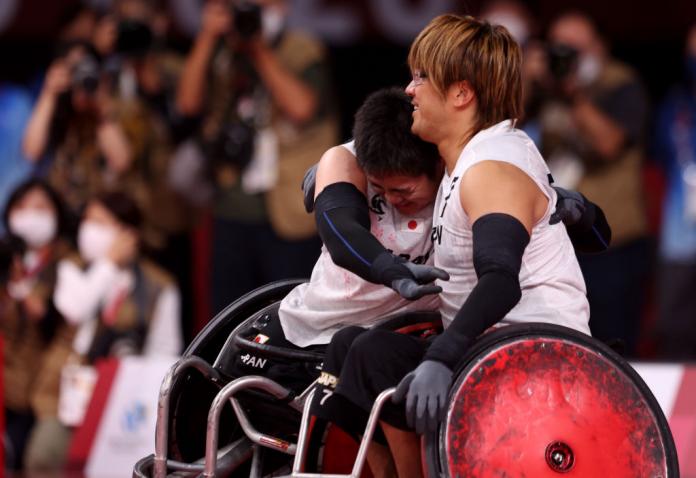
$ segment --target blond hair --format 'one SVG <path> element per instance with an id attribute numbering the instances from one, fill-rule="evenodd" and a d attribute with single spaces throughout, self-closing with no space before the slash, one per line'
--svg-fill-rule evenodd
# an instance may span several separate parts
<path id="1" fill-rule="evenodd" d="M 446 14 L 434 18 L 415 39 L 409 51 L 408 62 L 412 71 L 420 70 L 425 73 L 436 90 L 444 97 L 448 87 L 457 81 L 467 81 L 472 88 L 478 103 L 476 122 L 470 135 L 506 119 L 519 119 L 522 114 L 521 53 L 519 46 L 504 27 L 490 24 L 470 17 L 451 14 Z"/>

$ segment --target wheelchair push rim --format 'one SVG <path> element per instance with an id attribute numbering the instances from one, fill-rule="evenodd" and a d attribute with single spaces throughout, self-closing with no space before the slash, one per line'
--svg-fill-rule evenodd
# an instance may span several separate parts
<path id="1" fill-rule="evenodd" d="M 168 429 L 168 458 L 179 461 L 191 463 L 202 458 L 205 452 L 206 423 L 209 406 L 224 383 L 213 383 L 194 370 L 177 376 L 172 385 L 169 419 L 165 425 Z M 279 301 L 292 289 L 306 280 L 292 279 L 272 283 L 255 290 L 239 298 L 214 317 L 195 338 L 183 354 L 182 358 L 194 356 L 199 357 L 211 364 L 215 363 L 230 334 L 261 309 Z M 221 444 L 229 443 L 240 436 L 241 430 L 237 426 L 230 406 L 223 413 L 222 422 L 235 425 L 226 427 L 220 440 Z"/>
<path id="2" fill-rule="evenodd" d="M 437 434 L 427 438 L 427 468 L 430 476 L 461 477 L 525 476 L 544 477 L 576 476 L 647 477 L 679 477 L 675 447 L 666 419 L 650 390 L 627 362 L 603 344 L 585 335 L 564 327 L 547 324 L 525 324 L 508 326 L 486 335 L 472 349 L 458 372 L 450 393 L 450 403 L 446 418 Z"/>

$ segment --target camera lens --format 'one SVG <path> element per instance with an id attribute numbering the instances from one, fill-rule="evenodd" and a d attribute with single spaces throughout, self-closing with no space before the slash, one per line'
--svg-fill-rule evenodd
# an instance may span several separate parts
<path id="1" fill-rule="evenodd" d="M 549 68 L 553 76 L 557 79 L 562 79 L 573 73 L 577 66 L 577 62 L 579 54 L 577 50 L 574 48 L 564 44 L 553 44 L 548 48 L 549 62 Z"/>
<path id="2" fill-rule="evenodd" d="M 86 56 L 75 65 L 72 70 L 72 81 L 73 87 L 83 90 L 89 93 L 94 93 L 97 89 L 100 77 L 100 71 L 98 63 L 94 59 L 89 56 Z"/>
<path id="3" fill-rule="evenodd" d="M 233 9 L 234 25 L 235 29 L 242 38 L 247 39 L 251 38 L 261 30 L 261 7 L 257 3 L 246 1 L 242 1 L 234 4 Z"/>

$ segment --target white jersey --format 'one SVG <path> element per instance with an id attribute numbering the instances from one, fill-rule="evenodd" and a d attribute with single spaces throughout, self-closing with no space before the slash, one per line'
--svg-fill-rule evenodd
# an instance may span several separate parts
<path id="1" fill-rule="evenodd" d="M 349 325 L 371 327 L 384 321 L 385 317 L 406 311 L 423 310 L 437 310 L 439 306 L 438 295 L 429 295 L 415 301 L 404 300 L 393 290 L 381 284 L 373 284 L 334 264 L 328 251 L 324 245 L 320 256 L 313 270 L 310 281 L 295 288 L 283 300 L 279 309 L 280 321 L 286 338 L 295 345 L 304 347 L 315 344 L 327 344 L 337 331 Z M 430 233 L 432 225 L 432 208 L 428 207 L 413 216 L 403 216 L 368 184 L 367 191 L 370 214 L 371 232 L 386 249 L 415 263 L 433 264 L 433 248 Z M 342 145 L 355 154 L 352 142 Z"/>
<path id="2" fill-rule="evenodd" d="M 548 168 L 533 142 L 523 131 L 513 128 L 510 121 L 506 120 L 476 134 L 464 148 L 451 174 L 445 174 L 439 189 L 434 211 L 433 238 L 435 249 L 435 265 L 450 273 L 450 281 L 437 281 L 443 290 L 441 310 L 445 327 L 449 325 L 477 283 L 473 260 L 472 226 L 459 198 L 460 180 L 470 167 L 482 161 L 493 160 L 512 164 L 528 175 L 548 199 L 548 207 L 543 217 L 533 226 L 530 242 L 524 251 L 519 278 L 522 296 L 518 304 L 506 315 L 501 324 L 528 322 L 542 322 L 558 324 L 589 334 L 589 307 L 584 280 L 565 226 L 561 223 L 550 225 L 548 221 L 556 205 L 556 192 L 550 185 Z"/>

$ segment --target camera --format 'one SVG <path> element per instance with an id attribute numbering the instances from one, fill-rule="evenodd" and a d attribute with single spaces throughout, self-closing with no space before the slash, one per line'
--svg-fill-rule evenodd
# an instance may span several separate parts
<path id="1" fill-rule="evenodd" d="M 133 19 L 121 19 L 117 26 L 116 52 L 121 55 L 128 57 L 141 57 L 147 53 L 151 48 L 154 40 L 154 36 L 150 27 L 147 23 Z"/>
<path id="2" fill-rule="evenodd" d="M 215 138 L 209 145 L 209 155 L 216 161 L 220 163 L 233 165 L 240 171 L 244 170 L 251 161 L 253 156 L 255 139 L 255 129 L 244 121 L 236 121 L 225 124 Z"/>
<path id="3" fill-rule="evenodd" d="M 73 88 L 82 90 L 90 94 L 94 94 L 98 88 L 100 77 L 100 68 L 98 63 L 95 58 L 91 57 L 90 55 L 86 55 L 77 63 L 72 67 L 71 74 L 71 81 Z"/>
<path id="4" fill-rule="evenodd" d="M 261 6 L 253 1 L 242 0 L 232 4 L 232 13 L 234 21 L 234 28 L 243 39 L 248 40 L 261 31 Z"/>
<path id="5" fill-rule="evenodd" d="M 564 79 L 575 72 L 579 56 L 579 51 L 565 44 L 553 44 L 548 47 L 548 53 L 549 69 L 556 82 Z"/>

